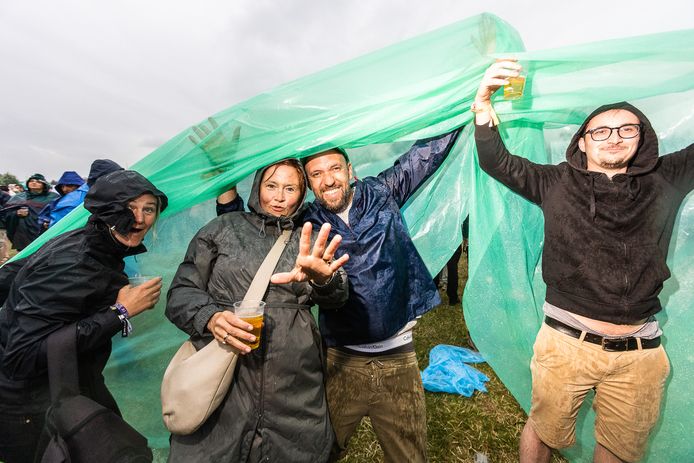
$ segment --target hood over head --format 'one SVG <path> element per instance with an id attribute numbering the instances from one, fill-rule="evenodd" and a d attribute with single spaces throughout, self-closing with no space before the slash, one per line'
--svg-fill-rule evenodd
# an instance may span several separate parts
<path id="1" fill-rule="evenodd" d="M 31 195 L 31 193 L 28 187 L 28 183 L 33 179 L 38 181 L 42 183 L 44 186 L 43 192 L 40 194 L 44 194 L 47 193 L 51 190 L 51 186 L 47 181 L 43 175 L 39 173 L 36 173 L 27 178 L 27 179 L 25 183 L 25 190 L 27 194 Z"/>
<path id="2" fill-rule="evenodd" d="M 90 187 L 93 186 L 97 179 L 102 176 L 118 170 L 125 170 L 120 165 L 113 161 L 108 159 L 96 159 L 91 165 L 90 170 L 87 181 L 87 185 Z"/>
<path id="3" fill-rule="evenodd" d="M 80 186 L 84 184 L 84 180 L 80 177 L 78 173 L 74 171 L 65 171 L 61 176 L 57 183 L 55 187 L 56 191 L 61 195 L 64 195 L 63 190 L 63 186 L 68 185 L 75 185 Z"/>
<path id="4" fill-rule="evenodd" d="M 128 170 L 120 170 L 100 177 L 89 190 L 84 201 L 84 207 L 91 213 L 90 222 L 101 221 L 114 228 L 119 233 L 125 235 L 129 232 L 135 222 L 135 218 L 128 206 L 129 201 L 147 193 L 151 194 L 159 199 L 160 211 L 164 211 L 169 203 L 166 195 L 155 187 L 152 183 L 139 173 Z"/>
<path id="5" fill-rule="evenodd" d="M 248 206 L 251 211 L 265 219 L 265 222 L 277 222 L 280 229 L 294 228 L 306 207 L 305 200 L 308 188 L 308 184 L 302 164 L 299 160 L 289 158 L 270 165 L 260 169 L 256 172 L 248 202 Z M 289 216 L 285 217 L 276 217 L 269 214 L 261 207 L 259 198 L 261 181 L 265 171 L 282 162 L 289 162 L 300 174 L 301 181 L 303 182 L 303 193 L 300 199 L 299 206 L 296 211 Z"/>
<path id="6" fill-rule="evenodd" d="M 566 158 L 568 163 L 576 169 L 587 171 L 587 163 L 586 154 L 579 149 L 578 141 L 584 134 L 589 121 L 599 114 L 610 110 L 619 109 L 626 110 L 636 115 L 640 121 L 641 125 L 641 132 L 639 144 L 636 152 L 627 169 L 627 175 L 633 176 L 643 174 L 651 171 L 657 165 L 659 153 L 657 135 L 650 122 L 642 112 L 632 105 L 626 102 L 620 102 L 601 106 L 593 111 L 587 118 L 572 138 L 566 152 Z"/>

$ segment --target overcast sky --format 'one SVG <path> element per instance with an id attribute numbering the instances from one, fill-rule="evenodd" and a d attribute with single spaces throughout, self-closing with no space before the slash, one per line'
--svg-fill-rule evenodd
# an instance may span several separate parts
<path id="1" fill-rule="evenodd" d="M 85 177 L 92 159 L 110 158 L 128 167 L 180 131 L 214 113 L 278 85 L 385 46 L 486 11 L 503 18 L 518 30 L 529 51 L 663 31 L 694 28 L 694 2 L 690 0 L 626 1 L 622 2 L 592 1 L 565 3 L 558 0 L 534 1 L 428 0 L 273 0 L 123 0 L 110 2 L 87 0 L 5 0 L 0 3 L 0 172 L 10 171 L 23 180 L 34 171 L 56 180 L 63 170 L 75 170 Z"/>

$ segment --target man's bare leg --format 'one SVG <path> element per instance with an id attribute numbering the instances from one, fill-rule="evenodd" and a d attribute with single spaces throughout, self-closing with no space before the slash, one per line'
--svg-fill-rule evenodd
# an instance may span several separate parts
<path id="1" fill-rule="evenodd" d="M 622 460 L 616 456 L 610 451 L 598 443 L 597 442 L 594 450 L 594 454 L 593 463 L 627 463 Z"/>
<path id="2" fill-rule="evenodd" d="M 526 423 L 522 432 L 520 442 L 520 463 L 549 463 L 552 455 L 552 449 L 541 441 L 530 424 Z"/>

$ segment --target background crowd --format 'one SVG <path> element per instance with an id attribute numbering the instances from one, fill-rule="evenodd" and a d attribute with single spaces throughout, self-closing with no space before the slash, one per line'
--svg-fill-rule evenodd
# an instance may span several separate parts
<path id="1" fill-rule="evenodd" d="M 44 175 L 40 173 L 33 174 L 23 183 L 0 185 L 0 265 L 10 258 L 11 250 L 21 251 L 42 233 L 83 203 L 88 190 L 98 178 L 106 174 L 123 168 L 115 162 L 107 159 L 97 159 L 92 164 L 86 179 L 74 171 L 65 171 L 53 185 L 47 181 Z"/>

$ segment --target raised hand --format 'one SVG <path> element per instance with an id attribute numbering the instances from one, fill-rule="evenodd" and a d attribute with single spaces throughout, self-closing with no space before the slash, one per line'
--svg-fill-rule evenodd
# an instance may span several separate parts
<path id="1" fill-rule="evenodd" d="M 508 59 L 498 60 L 494 63 L 486 70 L 477 92 L 475 99 L 475 104 L 489 104 L 492 94 L 496 92 L 500 87 L 509 84 L 508 77 L 517 77 L 522 69 L 521 65 L 514 59 Z"/>
<path id="2" fill-rule="evenodd" d="M 311 280 L 319 285 L 326 284 L 335 272 L 349 260 L 349 256 L 346 254 L 333 261 L 334 255 L 342 239 L 340 235 L 335 235 L 326 247 L 331 228 L 330 224 L 323 224 L 316 238 L 313 248 L 311 247 L 312 223 L 305 223 L 302 229 L 301 234 L 299 251 L 294 268 L 289 272 L 274 274 L 271 278 L 271 283 L 280 284 L 295 282 L 301 282 Z"/>
<path id="3" fill-rule="evenodd" d="M 230 139 L 225 135 L 225 131 L 221 129 L 215 120 L 211 117 L 208 118 L 209 128 L 204 123 L 192 127 L 194 134 L 189 135 L 189 140 L 203 151 L 214 169 L 212 171 L 205 173 L 204 177 L 210 177 L 218 175 L 222 173 L 229 168 L 229 158 L 237 151 L 239 142 L 241 127 L 237 126 L 233 128 Z"/>

